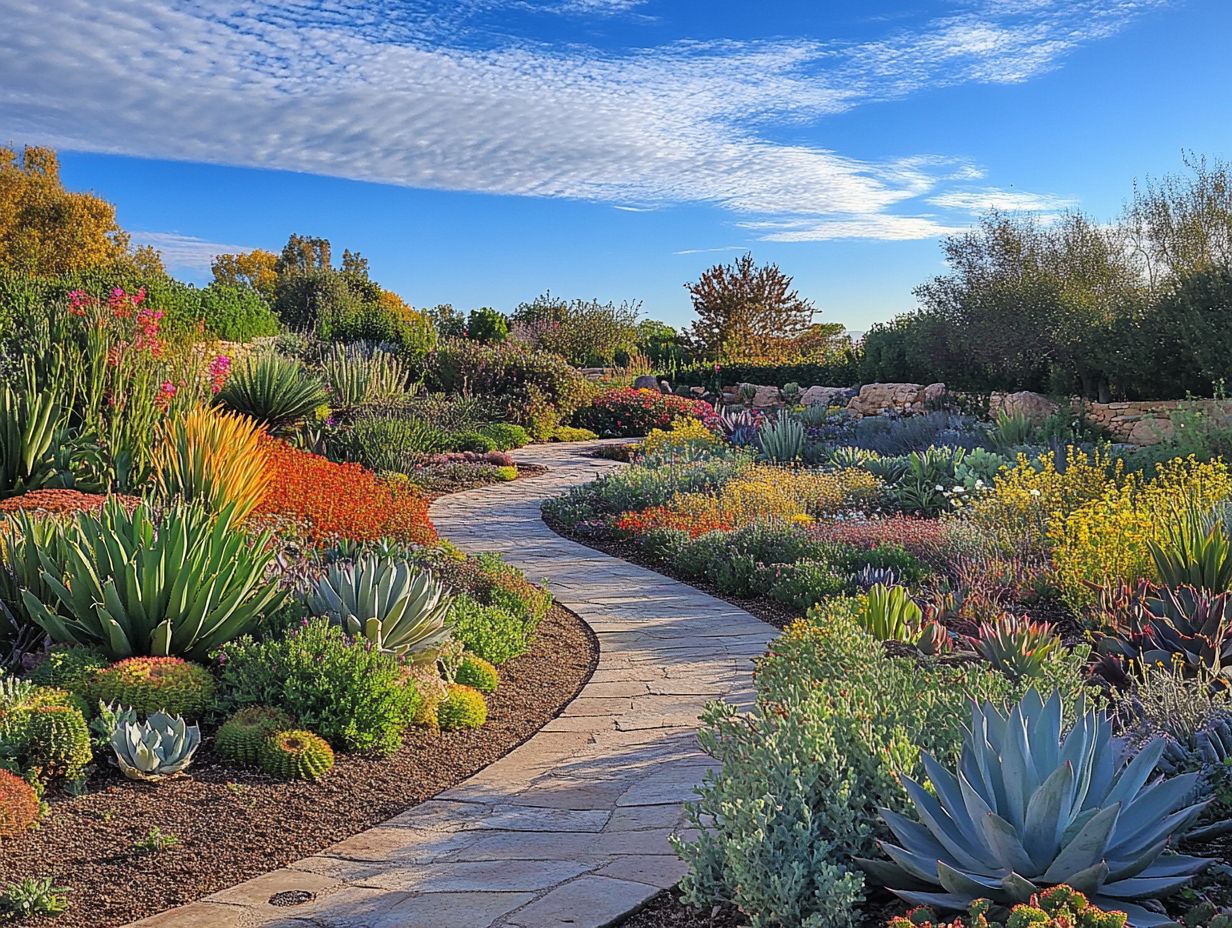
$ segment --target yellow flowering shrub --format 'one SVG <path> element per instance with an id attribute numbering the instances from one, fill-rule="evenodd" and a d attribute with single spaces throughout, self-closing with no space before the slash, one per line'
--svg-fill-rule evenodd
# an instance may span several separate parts
<path id="1" fill-rule="evenodd" d="M 743 526 L 763 519 L 774 518 L 800 523 L 852 509 L 869 509 L 880 500 L 883 485 L 879 479 L 865 471 L 855 468 L 832 472 L 800 471 L 768 465 L 755 465 L 724 485 L 717 493 L 684 492 L 676 494 L 663 509 L 677 514 L 690 524 Z"/>
<path id="2" fill-rule="evenodd" d="M 1102 494 L 1069 512 L 1056 512 L 1046 528 L 1057 578 L 1066 602 L 1077 611 L 1093 603 L 1096 595 L 1086 582 L 1102 585 L 1117 579 L 1129 581 L 1155 576 L 1147 542 L 1163 542 L 1172 519 L 1182 506 L 1190 504 L 1206 510 L 1227 499 L 1232 492 L 1228 468 L 1221 461 L 1201 462 L 1192 457 L 1174 459 L 1159 465 L 1152 479 L 1134 473 L 1118 483 L 1109 483 Z"/>
<path id="3" fill-rule="evenodd" d="M 1047 544 L 1049 525 L 1056 516 L 1063 517 L 1105 494 L 1109 486 L 1120 486 L 1125 480 L 1122 461 L 1112 462 L 1107 454 L 1096 451 L 1090 455 L 1071 446 L 1067 450 L 1065 469 L 1058 470 L 1053 452 L 1046 452 L 1033 460 L 1019 453 L 1016 466 L 995 475 L 992 491 L 976 497 L 970 508 L 969 519 L 1005 550 L 1023 553 Z"/>
<path id="4" fill-rule="evenodd" d="M 680 417 L 672 421 L 669 429 L 653 428 L 640 444 L 639 449 L 643 454 L 663 455 L 718 447 L 723 444 L 723 440 L 708 428 L 697 417 Z"/>

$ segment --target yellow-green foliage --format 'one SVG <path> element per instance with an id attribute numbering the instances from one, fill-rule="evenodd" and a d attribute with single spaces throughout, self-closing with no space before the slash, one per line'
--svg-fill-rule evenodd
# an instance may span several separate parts
<path id="1" fill-rule="evenodd" d="M 200 718 L 211 706 L 215 692 L 214 676 L 205 667 L 174 657 L 135 657 L 119 661 L 94 674 L 94 692 L 105 702 L 130 707 L 145 715 L 158 710 L 189 719 Z"/>
<path id="2" fill-rule="evenodd" d="M 155 455 L 155 476 L 161 493 L 168 498 L 179 496 L 188 501 L 202 501 L 215 512 L 234 504 L 236 521 L 244 520 L 263 500 L 271 479 L 271 472 L 267 465 L 267 455 L 261 443 L 265 431 L 258 423 L 242 415 L 199 406 L 182 416 L 168 419 Z"/>
<path id="3" fill-rule="evenodd" d="M 1048 544 L 1048 528 L 1054 518 L 1065 516 L 1087 503 L 1104 495 L 1109 486 L 1119 486 L 1125 480 L 1121 461 L 1112 463 L 1107 455 L 1097 451 L 1092 455 L 1071 446 L 1067 451 L 1065 468 L 1058 470 L 1053 452 L 1046 452 L 1033 460 L 1020 453 L 1016 465 L 995 475 L 993 491 L 977 498 L 971 507 L 970 520 L 1006 550 L 1022 552 L 1026 549 L 1037 549 Z"/>
<path id="4" fill-rule="evenodd" d="M 1179 508 L 1188 504 L 1204 511 L 1227 499 L 1232 491 L 1228 468 L 1220 461 L 1201 463 L 1191 456 L 1158 464 L 1153 478 L 1132 474 L 1119 481 L 1107 483 L 1103 492 L 1069 512 L 1057 512 L 1049 519 L 1046 531 L 1059 584 L 1066 602 L 1077 611 L 1092 603 L 1096 595 L 1087 583 L 1102 585 L 1114 580 L 1132 580 L 1155 577 L 1149 544 L 1163 542 Z"/>
<path id="5" fill-rule="evenodd" d="M 262 744 L 259 759 L 261 768 L 267 773 L 289 779 L 317 780 L 334 767 L 334 754 L 329 744 L 316 734 L 305 730 L 278 731 L 268 736 Z"/>
<path id="6" fill-rule="evenodd" d="M 41 781 L 56 778 L 75 779 L 92 760 L 89 730 L 83 714 L 77 709 L 69 706 L 47 705 L 32 709 L 26 718 L 23 736 L 17 751 L 24 769 L 33 772 Z"/>
<path id="7" fill-rule="evenodd" d="M 492 663 L 472 654 L 465 654 L 455 674 L 455 681 L 460 684 L 471 687 L 483 693 L 492 693 L 497 689 L 500 679 L 499 671 Z"/>
<path id="8" fill-rule="evenodd" d="M 696 417 L 681 417 L 674 420 L 669 429 L 652 429 L 639 446 L 639 450 L 645 455 L 663 455 L 716 448 L 723 444 L 723 440 L 708 428 Z"/>
<path id="9" fill-rule="evenodd" d="M 446 731 L 481 727 L 487 720 L 487 707 L 482 693 L 471 687 L 455 683 L 449 685 L 445 697 L 438 706 L 438 721 L 441 729 Z"/>
<path id="10" fill-rule="evenodd" d="M 259 763 L 262 748 L 267 738 L 273 733 L 290 729 L 294 723 L 290 716 L 281 710 L 265 706 L 255 705 L 240 709 L 230 716 L 219 728 L 215 740 L 215 750 L 223 758 L 234 763 L 246 765 L 255 765 Z"/>
<path id="11" fill-rule="evenodd" d="M 438 728 L 438 707 L 447 694 L 447 685 L 438 672 L 434 664 L 405 667 L 406 685 L 415 687 L 418 697 L 411 719 L 413 725 L 434 730 Z"/>

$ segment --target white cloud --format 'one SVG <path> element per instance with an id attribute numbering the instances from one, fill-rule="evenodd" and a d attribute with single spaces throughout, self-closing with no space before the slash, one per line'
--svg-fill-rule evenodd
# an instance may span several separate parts
<path id="1" fill-rule="evenodd" d="M 927 198 L 927 203 L 945 208 L 982 212 L 991 209 L 1010 211 L 1021 211 L 1040 212 L 1060 210 L 1077 206 L 1077 198 L 1054 195 L 992 189 L 976 190 L 953 190 Z"/>
<path id="2" fill-rule="evenodd" d="M 723 246 L 725 247 L 699 248 L 687 249 L 671 252 L 676 256 L 686 256 L 690 255 L 711 253 L 744 252 L 748 250 L 746 246 Z"/>
<path id="3" fill-rule="evenodd" d="M 414 187 L 600 201 L 630 209 L 708 203 L 752 219 L 802 218 L 803 227 L 767 229 L 774 240 L 796 241 L 835 237 L 929 237 L 950 226 L 927 215 L 905 215 L 922 196 L 947 209 L 948 185 L 980 176 L 979 168 L 964 161 L 927 154 L 882 161 L 858 160 L 822 146 L 779 142 L 784 127 L 808 126 L 863 104 L 958 82 L 1016 82 L 1051 69 L 1074 47 L 1105 37 L 1160 0 L 983 0 L 963 14 L 857 45 L 807 39 L 753 42 L 682 42 L 616 53 L 580 46 L 549 46 L 499 37 L 484 22 L 494 8 L 630 10 L 634 0 L 410 0 L 397 4 L 382 0 L 107 0 L 0 0 L 0 121 L 10 138 L 83 150 L 297 171 Z"/>
<path id="4" fill-rule="evenodd" d="M 251 246 L 216 243 L 196 237 L 173 232 L 142 231 L 131 233 L 133 245 L 150 246 L 159 251 L 166 266 L 173 269 L 199 271 L 209 271 L 212 260 L 219 254 L 231 254 L 253 250 Z"/>

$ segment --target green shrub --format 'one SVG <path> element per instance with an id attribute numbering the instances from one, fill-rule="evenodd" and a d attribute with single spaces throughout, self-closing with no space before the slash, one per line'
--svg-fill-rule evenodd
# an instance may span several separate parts
<path id="1" fill-rule="evenodd" d="M 508 451 L 522 447 L 530 443 L 531 438 L 524 427 L 506 422 L 492 422 L 479 427 L 479 431 L 494 442 L 497 450 Z"/>
<path id="2" fill-rule="evenodd" d="M 592 391 L 590 384 L 579 372 L 558 356 L 510 342 L 486 345 L 468 340 L 451 340 L 438 347 L 428 360 L 425 378 L 431 389 L 456 394 L 464 391 L 489 403 L 500 419 L 535 428 L 555 427 L 561 417 L 568 416 L 587 401 Z"/>
<path id="3" fill-rule="evenodd" d="M 61 688 L 82 698 L 89 704 L 95 699 L 93 685 L 94 675 L 112 663 L 103 652 L 95 648 L 66 645 L 55 645 L 46 654 L 43 660 L 31 670 L 27 678 L 38 685 Z"/>
<path id="4" fill-rule="evenodd" d="M 402 670 L 396 658 L 370 646 L 365 640 L 352 640 L 327 619 L 313 619 L 282 638 L 254 641 L 250 636 L 231 643 L 219 652 L 221 690 L 227 705 L 236 707 L 259 704 L 281 709 L 340 748 L 351 751 L 370 750 L 390 754 L 401 745 L 401 733 L 415 714 L 417 698 L 414 687 L 404 686 Z"/>
<path id="5" fill-rule="evenodd" d="M 117 662 L 97 672 L 94 677 L 92 691 L 103 702 L 131 708 L 144 716 L 160 710 L 168 714 L 192 720 L 202 718 L 212 707 L 215 694 L 215 682 L 211 673 L 204 667 L 173 657 L 134 657 Z"/>
<path id="6" fill-rule="evenodd" d="M 340 431 L 330 442 L 330 457 L 357 463 L 377 473 L 406 473 L 414 469 L 426 456 L 446 450 L 449 437 L 440 429 L 420 419 L 373 412 L 359 416 L 351 427 Z"/>
<path id="7" fill-rule="evenodd" d="M 294 720 L 284 711 L 260 705 L 245 706 L 233 713 L 218 729 L 215 739 L 215 751 L 224 759 L 233 763 L 251 766 L 259 763 L 262 749 L 267 738 L 276 732 L 289 730 L 294 727 Z"/>
<path id="8" fill-rule="evenodd" d="M 335 760 L 333 751 L 326 741 L 311 731 L 303 730 L 277 731 L 265 738 L 259 751 L 259 764 L 266 773 L 288 779 L 317 780 L 333 768 Z"/>
<path id="9" fill-rule="evenodd" d="M 454 451 L 468 451 L 484 453 L 498 450 L 498 445 L 495 439 L 479 430 L 468 430 L 450 434 L 445 437 L 445 445 L 447 450 Z"/>
<path id="10" fill-rule="evenodd" d="M 557 427 L 552 433 L 550 437 L 552 441 L 563 442 L 569 442 L 592 441 L 598 439 L 598 434 L 586 428 L 566 426 L 561 425 Z"/>
<path id="11" fill-rule="evenodd" d="M 483 725 L 487 719 L 487 707 L 482 693 L 472 687 L 456 683 L 449 685 L 445 696 L 438 706 L 438 724 L 442 731 L 477 728 Z"/>
<path id="12" fill-rule="evenodd" d="M 284 595 L 276 581 L 266 579 L 266 570 L 274 555 L 267 534 L 250 536 L 236 530 L 231 506 L 215 517 L 199 506 L 179 503 L 162 509 L 156 520 L 145 504 L 128 511 L 116 500 L 109 500 L 98 514 L 80 512 L 70 521 L 40 524 L 22 512 L 10 519 L 15 533 L 4 540 L 11 553 L 10 566 L 18 569 L 24 610 L 56 642 L 96 647 L 115 660 L 135 655 L 176 656 L 203 660 L 210 650 L 253 628 L 265 614 L 276 609 Z M 44 602 L 31 591 L 50 591 Z"/>
<path id="13" fill-rule="evenodd" d="M 508 319 L 503 314 L 493 308 L 483 307 L 472 310 L 469 315 L 466 327 L 466 335 L 469 339 L 483 343 L 503 342 L 509 337 Z"/>
<path id="14" fill-rule="evenodd" d="M 647 556 L 657 561 L 667 564 L 672 564 L 680 557 L 681 553 L 691 540 L 690 535 L 685 530 L 668 527 L 658 527 L 647 530 L 636 539 L 642 552 Z"/>
<path id="15" fill-rule="evenodd" d="M 499 685 L 500 679 L 499 672 L 493 664 L 473 654 L 465 654 L 455 674 L 455 682 L 472 688 L 482 693 L 493 693 Z"/>
<path id="16" fill-rule="evenodd" d="M 526 652 L 532 642 L 535 622 L 506 605 L 485 605 L 469 595 L 462 595 L 456 598 L 451 609 L 449 621 L 455 638 L 476 655 L 498 666 Z"/>
<path id="17" fill-rule="evenodd" d="M 276 335 L 280 327 L 277 319 L 267 301 L 251 287 L 214 282 L 200 291 L 200 313 L 207 332 L 225 341 L 238 342 L 248 342 L 255 338 Z"/>
<path id="18" fill-rule="evenodd" d="M 706 709 L 700 743 L 722 765 L 702 786 L 700 800 L 687 808 L 690 821 L 700 829 L 694 842 L 678 841 L 676 846 L 691 869 L 681 884 L 685 900 L 693 905 L 733 904 L 746 914 L 754 928 L 800 925 L 812 928 L 852 928 L 861 924 L 863 878 L 851 858 L 875 853 L 880 808 L 904 811 L 907 800 L 897 774 L 919 772 L 921 749 L 949 762 L 957 757 L 971 698 L 1002 703 L 1016 695 L 1013 683 L 994 671 L 976 666 L 957 667 L 888 656 L 882 645 L 855 625 L 852 602 L 839 601 L 821 624 L 796 623 L 774 642 L 769 655 L 758 662 L 756 677 L 758 703 L 750 715 L 720 702 Z M 1071 692 L 1082 686 L 1078 679 L 1070 681 Z"/>
<path id="19" fill-rule="evenodd" d="M 836 572 L 826 560 L 803 560 L 792 564 L 777 565 L 769 577 L 768 595 L 773 599 L 802 613 L 827 599 L 841 594 L 845 591 L 847 584 L 845 577 Z"/>

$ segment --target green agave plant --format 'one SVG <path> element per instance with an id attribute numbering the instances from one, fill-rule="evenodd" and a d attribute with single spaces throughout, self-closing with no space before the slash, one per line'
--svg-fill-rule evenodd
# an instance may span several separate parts
<path id="1" fill-rule="evenodd" d="M 1063 735 L 1062 698 L 1056 692 L 1046 701 L 1032 689 L 1007 716 L 990 705 L 974 708 L 957 771 L 952 774 L 927 754 L 922 758 L 932 791 L 906 776 L 901 779 L 920 821 L 884 809 L 882 815 L 898 842 L 880 845 L 893 862 L 860 860 L 860 866 L 910 903 L 959 912 L 981 897 L 1003 906 L 1021 903 L 1047 887 L 1064 884 L 1090 896 L 1093 904 L 1126 912 L 1135 928 L 1152 928 L 1173 924 L 1155 901 L 1180 889 L 1211 862 L 1202 858 L 1162 854 L 1176 836 L 1184 834 L 1207 804 L 1187 804 L 1197 781 L 1194 773 L 1170 778 L 1153 776 L 1164 745 L 1157 739 L 1131 758 L 1113 736 L 1111 722 L 1104 713 L 1083 711 L 1068 734 Z"/>
<path id="2" fill-rule="evenodd" d="M 434 659 L 452 636 L 446 620 L 453 599 L 431 573 L 403 560 L 392 560 L 365 554 L 351 565 L 333 564 L 305 595 L 305 604 L 314 615 L 332 618 L 352 636 L 363 636 L 378 648 L 420 662 Z"/>
<path id="3" fill-rule="evenodd" d="M 217 404 L 250 417 L 276 431 L 304 419 L 314 410 L 327 402 L 327 395 L 322 382 L 306 374 L 301 363 L 272 351 L 250 356 L 238 365 L 215 398 Z"/>
<path id="4" fill-rule="evenodd" d="M 155 518 L 145 504 L 130 511 L 111 499 L 98 514 L 78 513 L 72 521 L 41 527 L 25 513 L 15 516 L 17 532 L 9 542 L 18 546 L 9 564 L 37 576 L 18 578 L 26 614 L 56 642 L 97 647 L 114 660 L 136 655 L 176 656 L 203 661 L 211 650 L 251 630 L 264 614 L 278 608 L 284 597 L 276 582 L 266 580 L 266 570 L 274 555 L 267 544 L 270 535 L 249 536 L 236 528 L 233 504 L 214 517 L 199 505 L 178 503 Z M 48 595 L 42 600 L 31 590 L 44 590 Z"/>
<path id="5" fill-rule="evenodd" d="M 1191 505 L 1180 510 L 1169 523 L 1163 542 L 1148 541 L 1148 548 L 1160 581 L 1167 587 L 1191 586 L 1216 593 L 1232 590 L 1232 546 L 1219 513 L 1205 512 Z"/>
<path id="6" fill-rule="evenodd" d="M 797 462 L 803 457 L 805 446 L 805 428 L 797 419 L 782 413 L 777 418 L 767 421 L 761 428 L 756 439 L 758 447 L 763 457 L 770 462 L 782 464 Z"/>
<path id="7" fill-rule="evenodd" d="M 978 635 L 967 639 L 972 648 L 992 665 L 1013 678 L 1041 677 L 1048 661 L 1063 650 L 1064 645 L 1051 624 L 1046 622 L 1038 623 L 1012 613 L 1005 613 L 991 622 L 980 623 Z"/>
<path id="8" fill-rule="evenodd" d="M 27 358 L 21 377 L 16 382 L 0 384 L 0 499 L 52 485 L 59 479 L 61 452 L 65 437 L 67 413 L 59 392 L 54 385 L 39 385 L 32 359 Z"/>
<path id="9" fill-rule="evenodd" d="M 121 771 L 130 779 L 156 781 L 182 772 L 191 761 L 201 742 L 201 734 L 198 725 L 187 725 L 183 718 L 156 711 L 143 724 L 127 718 L 120 720 L 111 737 L 110 743 Z"/>

